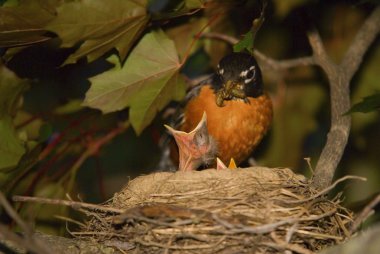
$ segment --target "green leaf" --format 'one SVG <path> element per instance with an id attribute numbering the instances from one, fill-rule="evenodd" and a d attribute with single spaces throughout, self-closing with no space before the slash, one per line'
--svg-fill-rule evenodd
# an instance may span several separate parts
<path id="1" fill-rule="evenodd" d="M 19 103 L 21 94 L 24 92 L 27 87 L 26 81 L 20 79 L 12 72 L 3 66 L 0 65 L 0 169 L 10 168 L 16 166 L 21 157 L 25 152 L 22 141 L 18 137 L 13 127 L 11 115 L 14 115 Z"/>
<path id="2" fill-rule="evenodd" d="M 253 32 L 251 29 L 249 32 L 245 34 L 242 40 L 241 40 L 233 46 L 234 53 L 235 52 L 240 52 L 246 49 L 249 51 L 253 48 L 253 44 L 254 40 L 253 36 Z"/>
<path id="3" fill-rule="evenodd" d="M 74 54 L 70 56 L 66 63 L 74 62 L 80 58 L 86 56 L 89 61 L 93 61 L 115 47 L 119 52 L 122 61 L 126 56 L 134 43 L 144 29 L 149 18 L 146 11 L 146 0 L 83 0 L 64 3 L 57 9 L 58 15 L 46 28 L 51 31 L 57 33 L 62 40 L 62 46 L 67 47 L 71 47 L 80 42 L 83 42 L 79 48 Z"/>
<path id="4" fill-rule="evenodd" d="M 18 78 L 13 72 L 1 65 L 0 66 L 0 119 L 8 115 L 13 115 L 18 105 L 21 94 L 29 87 L 26 81 Z"/>
<path id="5" fill-rule="evenodd" d="M 19 0 L 0 0 L 0 5 L 5 6 L 17 6 L 19 4 Z"/>
<path id="6" fill-rule="evenodd" d="M 66 193 L 67 193 L 64 188 L 60 183 L 54 182 L 48 182 L 46 181 L 41 184 L 40 184 L 34 194 L 34 196 L 40 197 L 53 198 L 63 198 Z"/>
<path id="7" fill-rule="evenodd" d="M 135 48 L 127 59 L 122 68 L 116 56 L 112 56 L 107 60 L 115 64 L 114 68 L 90 79 L 91 83 L 91 88 L 87 91 L 84 105 L 102 110 L 103 113 L 111 112 L 130 107 L 130 120 L 132 125 L 138 134 L 152 121 L 157 112 L 163 108 L 172 99 L 178 100 L 184 96 L 184 82 L 178 71 L 181 66 L 176 49 L 173 42 L 161 31 L 156 31 L 146 34 Z"/>
<path id="8" fill-rule="evenodd" d="M 202 8 L 204 4 L 205 1 L 203 0 L 186 0 L 185 2 L 185 6 L 189 9 L 191 9 Z"/>
<path id="9" fill-rule="evenodd" d="M 197 40 L 196 44 L 191 48 L 191 52 L 187 52 L 195 37 L 207 23 L 209 19 L 203 18 L 195 18 L 188 21 L 182 24 L 175 26 L 169 28 L 165 30 L 166 34 L 174 41 L 177 50 L 181 59 L 184 59 L 186 53 L 190 55 L 200 47 L 204 43 L 199 40 Z"/>
<path id="10" fill-rule="evenodd" d="M 35 1 L 25 0 L 14 6 L 4 6 L 0 7 L 0 47 L 7 47 L 24 46 L 45 41 L 51 38 L 45 35 L 46 31 L 43 27 L 54 17 L 55 8 L 58 4 L 59 0 Z"/>
<path id="11" fill-rule="evenodd" d="M 310 0 L 289 0 L 285 1 L 281 0 L 274 0 L 273 3 L 275 7 L 275 15 L 280 16 L 278 17 L 283 18 L 285 17 L 293 10 L 307 4 L 311 2 Z"/>
<path id="12" fill-rule="evenodd" d="M 377 93 L 370 96 L 364 97 L 362 101 L 352 106 L 350 110 L 343 115 L 351 114 L 357 112 L 366 113 L 378 110 L 380 110 L 380 93 Z"/>
<path id="13" fill-rule="evenodd" d="M 82 100 L 78 99 L 74 99 L 61 106 L 54 109 L 54 113 L 59 115 L 70 114 L 75 113 L 83 109 L 82 104 Z"/>
<path id="14" fill-rule="evenodd" d="M 13 127 L 11 118 L 7 116 L 0 119 L 0 170 L 15 167 L 18 163 L 22 156 L 26 152 L 21 141 L 17 136 Z"/>
<path id="15" fill-rule="evenodd" d="M 260 14 L 261 15 L 253 20 L 251 29 L 244 35 L 243 39 L 233 46 L 234 52 L 239 52 L 244 50 L 245 49 L 252 54 L 253 54 L 254 45 L 254 41 L 257 34 L 265 20 L 265 10 L 267 5 L 267 1 L 263 1 Z"/>

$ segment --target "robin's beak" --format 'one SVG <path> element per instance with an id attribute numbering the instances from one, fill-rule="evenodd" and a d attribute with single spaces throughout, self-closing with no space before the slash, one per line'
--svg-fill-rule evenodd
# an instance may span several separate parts
<path id="1" fill-rule="evenodd" d="M 236 81 L 226 80 L 228 81 L 223 84 L 223 86 L 218 92 L 216 96 L 216 104 L 221 107 L 224 106 L 224 101 L 226 100 L 230 100 L 234 98 L 242 99 L 246 99 L 246 95 L 244 89 L 244 84 L 241 83 Z"/>
<path id="2" fill-rule="evenodd" d="M 188 171 L 197 169 L 201 164 L 206 163 L 215 159 L 216 150 L 216 144 L 212 137 L 209 135 L 207 127 L 207 116 L 204 111 L 202 118 L 198 124 L 195 129 L 188 133 L 186 132 L 176 130 L 166 124 L 165 126 L 174 137 L 178 147 L 179 151 L 179 171 Z"/>
<path id="3" fill-rule="evenodd" d="M 232 90 L 236 84 L 236 83 L 230 80 L 228 80 L 224 85 L 225 92 L 226 90 L 227 92 Z"/>

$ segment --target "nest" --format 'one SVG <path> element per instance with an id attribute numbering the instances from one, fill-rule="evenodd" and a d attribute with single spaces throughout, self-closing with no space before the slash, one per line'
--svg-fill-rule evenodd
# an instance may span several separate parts
<path id="1" fill-rule="evenodd" d="M 82 232 L 81 237 L 90 237 L 109 245 L 124 250 L 133 250 L 137 253 L 277 253 L 289 250 L 295 253 L 312 253 L 345 240 L 350 234 L 348 230 L 352 221 L 352 213 L 341 206 L 339 196 L 330 200 L 326 198 L 326 191 L 318 192 L 311 187 L 308 180 L 286 168 L 271 168 L 256 167 L 236 170 L 209 170 L 190 172 L 162 172 L 139 177 L 133 180 L 110 201 L 107 206 L 122 213 L 101 211 L 89 214 L 90 218 Z"/>

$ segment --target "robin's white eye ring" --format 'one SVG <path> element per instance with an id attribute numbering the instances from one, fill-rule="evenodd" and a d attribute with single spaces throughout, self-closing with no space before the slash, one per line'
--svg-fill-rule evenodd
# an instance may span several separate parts
<path id="1" fill-rule="evenodd" d="M 245 79 L 244 82 L 246 84 L 250 83 L 253 79 L 254 78 L 249 78 L 251 79 Z"/>
<path id="2" fill-rule="evenodd" d="M 219 69 L 218 71 L 220 75 L 223 75 L 224 71 L 224 69 Z"/>

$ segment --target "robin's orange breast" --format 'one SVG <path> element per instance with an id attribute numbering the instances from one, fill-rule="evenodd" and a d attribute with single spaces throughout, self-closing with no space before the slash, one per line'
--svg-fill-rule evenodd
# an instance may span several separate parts
<path id="1" fill-rule="evenodd" d="M 230 100 L 224 102 L 225 106 L 221 107 L 217 106 L 215 102 L 215 95 L 210 86 L 205 85 L 201 90 L 198 96 L 191 99 L 185 108 L 184 123 L 180 130 L 188 132 L 194 129 L 201 119 L 204 111 L 207 113 L 207 123 L 209 134 L 217 141 L 218 149 L 218 156 L 226 165 L 232 157 L 238 165 L 247 158 L 259 143 L 269 128 L 272 118 L 273 112 L 271 100 L 268 95 L 264 94 L 256 98 L 249 97 L 249 103 L 239 100 Z"/>

